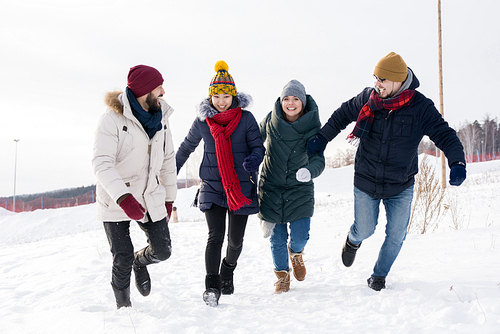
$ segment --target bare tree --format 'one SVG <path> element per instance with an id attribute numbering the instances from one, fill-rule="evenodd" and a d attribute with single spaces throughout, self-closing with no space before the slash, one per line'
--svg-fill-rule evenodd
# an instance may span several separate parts
<path id="1" fill-rule="evenodd" d="M 500 132 L 496 118 L 492 119 L 490 115 L 486 114 L 483 119 L 481 124 L 476 120 L 472 123 L 466 122 L 459 127 L 458 136 L 463 145 L 469 162 L 495 159 L 497 158 L 497 152 L 500 142 L 498 132 Z M 476 155 L 479 159 L 473 159 Z"/>
<path id="2" fill-rule="evenodd" d="M 189 157 L 186 161 L 182 170 L 183 172 L 179 171 L 178 180 L 184 179 L 185 181 L 184 183 L 186 187 L 190 187 L 199 183 L 199 169 L 203 156 L 203 148 L 202 141 L 195 150 L 195 151 L 191 153 Z"/>
<path id="3" fill-rule="evenodd" d="M 344 150 L 337 149 L 335 155 L 333 156 L 326 157 L 326 168 L 337 168 L 345 166 L 352 165 L 354 162 L 356 150 L 355 148 L 348 148 Z"/>
<path id="4" fill-rule="evenodd" d="M 495 142 L 497 129 L 497 122 L 496 118 L 492 119 L 489 114 L 486 114 L 483 119 L 484 139 L 484 154 L 488 154 L 490 160 L 495 153 L 497 147 Z"/>
<path id="5" fill-rule="evenodd" d="M 419 173 L 415 176 L 414 197 L 409 225 L 408 228 L 408 233 L 416 232 L 417 233 L 423 234 L 430 230 L 434 230 L 438 227 L 438 223 L 444 212 L 442 203 L 445 196 L 445 189 L 440 186 L 439 177 L 436 177 L 434 169 L 429 163 L 427 155 L 424 155 L 419 165 Z"/>
<path id="6" fill-rule="evenodd" d="M 476 152 L 474 151 L 476 138 L 477 136 L 476 132 L 476 128 L 466 121 L 465 122 L 465 123 L 460 126 L 460 130 L 458 132 L 458 136 L 463 145 L 465 150 L 465 154 L 470 157 L 474 155 Z"/>

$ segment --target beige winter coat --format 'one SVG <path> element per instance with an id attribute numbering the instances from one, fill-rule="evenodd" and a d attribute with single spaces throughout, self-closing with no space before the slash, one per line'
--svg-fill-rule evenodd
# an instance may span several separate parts
<path id="1" fill-rule="evenodd" d="M 127 96 L 121 92 L 111 92 L 106 95 L 105 101 L 108 108 L 99 121 L 95 134 L 92 163 L 94 172 L 97 178 L 96 194 L 97 198 L 97 218 L 102 221 L 129 221 L 130 219 L 118 205 L 117 200 L 126 193 L 131 193 L 150 215 L 153 221 L 158 221 L 166 217 L 165 201 L 174 201 L 177 193 L 177 180 L 175 154 L 168 117 L 173 113 L 173 109 L 164 101 L 160 99 L 161 107 L 163 114 L 162 120 L 163 128 L 155 134 L 151 141 L 140 123 L 133 114 Z"/>

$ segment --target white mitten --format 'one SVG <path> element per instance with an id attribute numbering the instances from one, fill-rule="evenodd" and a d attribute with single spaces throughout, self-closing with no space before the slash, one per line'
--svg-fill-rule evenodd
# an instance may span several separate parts
<path id="1" fill-rule="evenodd" d="M 301 168 L 297 171 L 296 175 L 296 179 L 301 182 L 309 182 L 311 179 L 311 175 L 310 171 L 306 168 Z"/>
<path id="2" fill-rule="evenodd" d="M 263 237 L 266 238 L 270 237 L 273 234 L 274 228 L 276 224 L 274 223 L 269 222 L 261 220 L 260 223 L 261 228 L 263 233 Z"/>

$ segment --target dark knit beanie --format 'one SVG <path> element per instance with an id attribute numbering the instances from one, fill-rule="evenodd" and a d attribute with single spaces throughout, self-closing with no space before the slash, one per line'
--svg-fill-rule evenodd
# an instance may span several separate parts
<path id="1" fill-rule="evenodd" d="M 396 82 L 405 82 L 408 72 L 407 66 L 402 57 L 394 52 L 390 52 L 377 63 L 374 70 L 374 74 L 381 79 L 385 79 Z"/>
<path id="2" fill-rule="evenodd" d="M 159 71 L 152 67 L 144 65 L 138 65 L 131 68 L 130 69 L 127 79 L 127 85 L 133 93 L 136 98 L 145 95 L 149 93 L 159 86 L 163 84 L 163 80 L 162 76 Z"/>
<path id="3" fill-rule="evenodd" d="M 307 99 L 306 98 L 306 94 L 305 87 L 297 80 L 291 80 L 285 85 L 281 94 L 280 100 L 282 104 L 284 98 L 288 96 L 294 96 L 298 98 L 299 98 L 302 103 L 302 107 L 305 108 Z"/>
<path id="4" fill-rule="evenodd" d="M 228 66 L 226 62 L 222 60 L 216 62 L 214 67 L 216 74 L 212 79 L 210 83 L 209 90 L 209 98 L 216 94 L 228 94 L 233 96 L 237 96 L 237 90 L 234 81 L 232 77 L 228 71 Z"/>

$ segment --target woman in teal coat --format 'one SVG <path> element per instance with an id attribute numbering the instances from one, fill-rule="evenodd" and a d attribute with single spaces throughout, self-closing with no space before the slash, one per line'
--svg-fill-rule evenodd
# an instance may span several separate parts
<path id="1" fill-rule="evenodd" d="M 270 242 L 277 280 L 275 293 L 288 292 L 290 283 L 289 256 L 291 260 L 295 278 L 300 281 L 304 280 L 306 272 L 302 257 L 303 250 L 309 238 L 310 220 L 314 211 L 314 186 L 312 179 L 318 177 L 325 168 L 325 160 L 323 156 L 318 154 L 308 157 L 306 150 L 306 144 L 308 140 L 316 135 L 321 127 L 318 108 L 313 98 L 306 94 L 304 86 L 298 80 L 291 80 L 284 88 L 273 109 L 260 124 L 260 130 L 263 140 L 268 142 L 262 169 L 259 187 L 259 216 L 265 237 L 271 235 Z M 288 226 L 290 230 L 290 236 L 288 232 Z"/>

